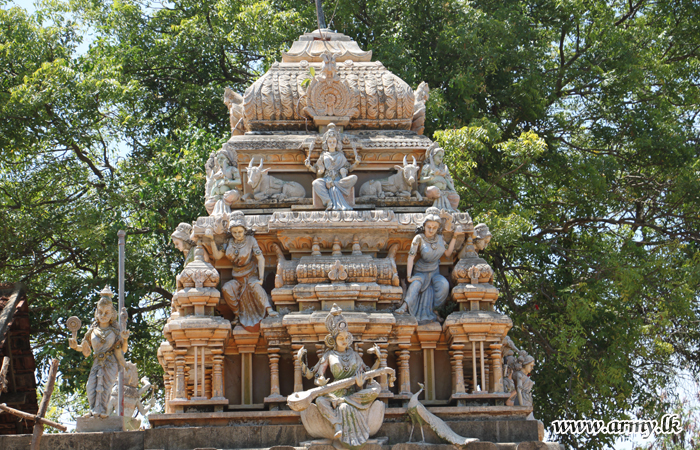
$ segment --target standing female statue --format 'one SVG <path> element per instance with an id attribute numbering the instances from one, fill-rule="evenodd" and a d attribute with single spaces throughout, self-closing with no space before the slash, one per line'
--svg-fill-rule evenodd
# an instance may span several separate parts
<path id="1" fill-rule="evenodd" d="M 313 166 L 310 161 L 310 150 L 304 165 L 311 171 L 316 173 L 317 177 L 312 184 L 314 193 L 319 197 L 327 210 L 352 210 L 345 197 L 349 195 L 351 188 L 357 183 L 357 175 L 347 175 L 354 170 L 360 162 L 360 157 L 353 146 L 355 161 L 351 166 L 342 151 L 341 135 L 336 129 L 335 125 L 331 123 L 322 138 L 322 154 Z"/>
<path id="2" fill-rule="evenodd" d="M 376 345 L 367 352 L 376 355 L 377 359 L 371 369 L 365 365 L 361 357 L 352 348 L 353 338 L 340 308 L 334 304 L 326 319 L 326 327 L 330 333 L 324 338 L 327 349 L 313 368 L 309 369 L 305 361 L 306 350 L 302 347 L 296 355 L 305 377 L 312 378 L 317 386 L 326 386 L 329 380 L 325 378 L 325 372 L 329 367 L 335 381 L 326 388 L 319 388 L 299 393 L 303 395 L 317 390 L 328 391 L 316 397 L 316 403 L 302 409 L 290 404 L 293 409 L 301 411 L 302 422 L 309 433 L 313 436 L 336 440 L 346 448 L 353 449 L 361 447 L 371 435 L 377 432 L 383 421 L 384 403 L 375 401 L 382 390 L 380 385 L 366 375 L 377 376 L 388 373 L 393 386 L 393 370 L 389 368 L 376 370 L 380 364 L 380 348 Z M 341 384 L 345 385 L 330 392 L 331 386 Z M 351 383 L 341 383 L 350 378 Z M 369 369 L 375 372 L 366 374 Z M 293 395 L 290 401 L 295 402 Z"/>
<path id="3" fill-rule="evenodd" d="M 457 211 L 459 204 L 460 196 L 456 191 L 449 170 L 443 161 L 444 155 L 444 150 L 435 144 L 426 149 L 426 161 L 421 171 L 419 183 L 424 185 L 422 192 L 429 198 L 434 200 L 433 206 L 439 209 L 443 209 L 450 212 Z"/>
<path id="4" fill-rule="evenodd" d="M 107 417 L 111 391 L 117 379 L 119 366 L 126 369 L 124 354 L 127 350 L 130 332 L 126 330 L 120 331 L 116 325 L 118 321 L 118 312 L 114 309 L 111 299 L 113 292 L 106 286 L 100 293 L 101 297 L 97 304 L 94 315 L 95 319 L 79 345 L 74 337 L 69 338 L 69 347 L 82 353 L 87 359 L 93 350 L 94 360 L 89 376 L 86 388 L 87 392 L 90 412 L 87 416 Z"/>
<path id="5" fill-rule="evenodd" d="M 410 312 L 417 319 L 419 323 L 439 320 L 434 310 L 441 306 L 449 295 L 449 281 L 439 273 L 439 265 L 441 256 L 450 257 L 453 253 L 457 237 L 464 234 L 460 225 L 456 229 L 448 247 L 445 243 L 442 234 L 442 219 L 437 208 L 431 207 L 427 209 L 425 218 L 412 242 L 407 261 L 407 280 L 410 284 L 404 296 L 404 302 L 395 312 L 400 313 Z M 418 261 L 415 260 L 418 255 Z"/>
<path id="6" fill-rule="evenodd" d="M 515 387 L 517 394 L 517 405 L 522 406 L 533 406 L 532 390 L 534 386 L 534 382 L 529 375 L 534 367 L 534 358 L 525 351 L 520 351 L 519 355 L 515 361 L 514 366 L 514 375 L 513 375 Z M 532 412 L 528 417 L 528 419 L 534 419 Z"/>
<path id="7" fill-rule="evenodd" d="M 268 296 L 262 286 L 262 280 L 264 276 L 265 260 L 257 242 L 252 235 L 252 230 L 247 229 L 243 212 L 237 211 L 230 214 L 229 229 L 232 237 L 223 247 L 223 251 L 219 249 L 214 240 L 210 230 L 204 235 L 205 243 L 213 258 L 217 260 L 225 256 L 232 262 L 232 279 L 223 285 L 222 291 L 225 301 L 235 315 L 234 324 L 239 321 L 245 328 L 252 328 L 264 318 L 266 313 L 271 316 L 278 316 L 277 312 L 273 310 Z"/>

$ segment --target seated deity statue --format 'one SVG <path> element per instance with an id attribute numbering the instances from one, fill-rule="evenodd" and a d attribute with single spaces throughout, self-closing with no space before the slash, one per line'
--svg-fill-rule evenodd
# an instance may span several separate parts
<path id="1" fill-rule="evenodd" d="M 426 149 L 426 161 L 422 168 L 419 181 L 422 191 L 426 197 L 434 200 L 433 206 L 439 209 L 443 209 L 450 212 L 457 211 L 459 204 L 460 197 L 455 189 L 454 184 L 447 165 L 443 163 L 444 155 L 444 150 L 434 145 Z"/>
<path id="2" fill-rule="evenodd" d="M 377 358 L 371 369 L 365 364 L 359 354 L 352 348 L 353 338 L 340 308 L 334 304 L 326 319 L 326 327 L 329 332 L 325 339 L 326 350 L 312 369 L 308 367 L 305 360 L 306 350 L 301 348 L 296 356 L 305 377 L 314 379 L 314 383 L 320 387 L 294 394 L 288 398 L 288 404 L 293 410 L 301 411 L 302 422 L 310 435 L 333 440 L 335 444 L 353 450 L 365 444 L 371 435 L 377 432 L 382 423 L 384 414 L 384 402 L 376 401 L 381 391 L 381 387 L 373 378 L 382 375 L 390 376 L 389 384 L 393 385 L 394 371 L 390 368 L 378 369 L 381 361 L 381 352 L 377 345 L 369 349 L 368 353 L 374 354 Z M 325 374 L 329 368 L 335 380 L 330 384 Z"/>
<path id="3" fill-rule="evenodd" d="M 407 260 L 407 282 L 410 283 L 405 293 L 403 304 L 397 309 L 396 313 L 410 313 L 421 323 L 440 320 L 435 310 L 443 304 L 449 295 L 449 281 L 438 272 L 441 256 L 450 257 L 453 253 L 457 237 L 464 234 L 460 225 L 456 228 L 450 242 L 447 246 L 442 235 L 443 219 L 440 215 L 440 211 L 434 207 L 429 207 L 423 222 L 417 229 L 417 233 L 412 242 Z"/>
<path id="4" fill-rule="evenodd" d="M 360 164 L 360 158 L 355 148 L 353 148 L 355 161 L 350 165 L 342 150 L 342 136 L 336 129 L 335 125 L 330 123 L 322 139 L 322 152 L 315 164 L 311 165 L 310 152 L 305 161 L 306 167 L 311 171 L 316 173 L 317 178 L 312 184 L 314 194 L 318 196 L 327 210 L 349 210 L 353 209 L 346 199 L 349 195 L 351 189 L 356 183 L 358 179 L 356 175 L 347 175 Z"/>
<path id="5" fill-rule="evenodd" d="M 111 391 L 117 380 L 119 367 L 126 369 L 124 354 L 127 350 L 130 331 L 118 329 L 118 314 L 111 301 L 113 292 L 106 286 L 100 293 L 101 297 L 97 304 L 94 315 L 95 319 L 86 333 L 80 345 L 74 337 L 69 338 L 69 345 L 71 349 L 79 351 L 87 358 L 92 352 L 94 359 L 86 387 L 89 405 L 89 412 L 86 417 L 96 417 L 103 418 L 107 417 Z"/>
<path id="6" fill-rule="evenodd" d="M 221 149 L 211 155 L 206 165 L 207 180 L 205 190 L 205 207 L 210 215 L 217 216 L 228 214 L 231 210 L 231 205 L 240 200 L 242 182 L 240 173 L 237 167 L 237 158 L 236 151 L 231 147 L 229 143 L 225 143 Z"/>
<path id="7" fill-rule="evenodd" d="M 262 279 L 264 279 L 265 260 L 261 250 L 256 240 L 252 235 L 253 230 L 249 230 L 245 222 L 244 214 L 238 210 L 230 215 L 229 228 L 232 238 L 223 246 L 223 250 L 218 248 L 210 232 L 204 236 L 204 245 L 210 250 L 212 257 L 217 260 L 225 257 L 232 262 L 232 279 L 224 284 L 221 290 L 227 304 L 235 316 L 234 325 L 239 322 L 244 328 L 254 328 L 266 315 L 277 316 L 277 312 L 273 310 L 268 295 L 262 287 Z"/>

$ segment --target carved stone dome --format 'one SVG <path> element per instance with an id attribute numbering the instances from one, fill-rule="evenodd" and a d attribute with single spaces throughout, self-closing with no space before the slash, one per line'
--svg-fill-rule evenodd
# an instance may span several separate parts
<path id="1" fill-rule="evenodd" d="M 371 62 L 371 52 L 362 51 L 354 40 L 340 33 L 317 30 L 301 36 L 283 56 L 282 62 L 273 64 L 270 70 L 246 90 L 243 100 L 243 124 L 246 131 L 261 131 L 304 130 L 325 125 L 332 122 L 347 129 L 383 129 L 410 130 L 414 114 L 415 98 L 413 90 L 408 84 L 389 71 L 379 62 Z"/>

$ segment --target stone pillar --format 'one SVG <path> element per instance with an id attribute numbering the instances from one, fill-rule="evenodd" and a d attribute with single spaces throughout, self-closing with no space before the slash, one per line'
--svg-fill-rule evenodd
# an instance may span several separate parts
<path id="1" fill-rule="evenodd" d="M 455 385 L 454 393 L 459 394 L 465 393 L 464 378 L 463 360 L 464 354 L 462 350 L 464 345 L 460 344 L 456 344 L 452 346 L 454 349 L 453 354 L 455 382 L 454 387 Z"/>
<path id="2" fill-rule="evenodd" d="M 502 361 L 502 351 L 501 353 L 502 344 L 490 344 L 491 354 L 490 353 L 491 361 L 491 368 L 492 368 L 490 380 L 490 392 L 503 392 L 503 384 Z"/>
<path id="3" fill-rule="evenodd" d="M 454 351 L 448 351 L 449 359 L 450 357 L 451 375 L 451 381 L 452 393 L 453 395 L 456 391 L 456 373 L 455 368 Z"/>
<path id="4" fill-rule="evenodd" d="M 477 387 L 478 382 L 477 375 L 477 360 L 476 356 L 477 354 L 476 345 L 476 341 L 471 341 L 472 364 L 472 393 L 478 392 Z"/>
<path id="5" fill-rule="evenodd" d="M 221 400 L 225 399 L 224 395 L 223 376 L 223 363 L 224 357 L 222 348 L 216 348 L 212 350 L 213 367 L 212 368 L 212 400 Z"/>
<path id="6" fill-rule="evenodd" d="M 434 358 L 434 348 L 424 348 L 423 351 L 424 376 L 425 390 L 425 401 L 433 401 L 436 399 L 435 388 L 435 381 Z"/>
<path id="7" fill-rule="evenodd" d="M 400 350 L 396 352 L 399 360 L 399 373 L 400 391 L 400 395 L 411 395 L 410 376 L 410 352 L 409 350 L 410 344 L 399 344 Z"/>
<path id="8" fill-rule="evenodd" d="M 252 361 L 253 352 L 241 353 L 241 401 L 242 405 L 253 405 L 253 384 Z"/>
<path id="9" fill-rule="evenodd" d="M 302 381 L 303 379 L 300 362 L 297 360 L 296 355 L 299 349 L 305 346 L 301 344 L 292 344 L 293 355 L 294 361 L 294 392 L 300 392 L 304 390 Z"/>
<path id="10" fill-rule="evenodd" d="M 187 400 L 186 386 L 185 369 L 185 356 L 187 352 L 187 349 L 180 349 L 178 348 L 173 350 L 176 354 L 175 361 L 175 400 Z"/>
<path id="11" fill-rule="evenodd" d="M 379 343 L 378 345 L 380 349 L 380 364 L 379 368 L 383 369 L 387 367 L 387 361 L 388 353 L 387 349 L 388 347 L 388 343 Z M 388 375 L 380 375 L 380 385 L 383 393 L 390 393 L 388 386 Z"/>
<path id="12" fill-rule="evenodd" d="M 280 358 L 279 351 L 280 353 L 280 348 L 276 347 L 268 347 L 268 354 L 270 366 L 270 396 L 280 396 L 279 377 L 279 367 L 278 363 Z"/>
<path id="13" fill-rule="evenodd" d="M 172 378 L 169 372 L 169 367 L 165 369 L 164 378 L 164 384 L 165 392 L 164 396 L 165 406 L 165 414 L 170 413 L 170 405 L 169 405 L 172 393 Z"/>

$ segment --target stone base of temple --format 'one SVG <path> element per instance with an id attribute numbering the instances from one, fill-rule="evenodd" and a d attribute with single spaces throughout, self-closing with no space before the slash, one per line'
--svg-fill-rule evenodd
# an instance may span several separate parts
<path id="1" fill-rule="evenodd" d="M 174 426 L 135 431 L 119 432 L 46 434 L 41 441 L 41 450 L 68 449 L 112 450 L 193 450 L 197 449 L 218 450 L 249 449 L 294 450 L 334 450 L 333 445 L 317 442 L 307 448 L 298 446 L 302 442 L 315 440 L 306 433 L 302 424 L 263 425 L 264 421 L 249 420 L 248 422 L 227 426 L 180 427 Z M 504 420 L 481 420 L 447 421 L 451 428 L 462 436 L 479 438 L 481 440 L 467 445 L 463 450 L 564 450 L 560 444 L 540 441 L 541 424 L 537 421 L 520 419 Z M 413 431 L 412 442 L 408 442 L 411 426 L 410 422 L 383 423 L 379 432 L 372 439 L 375 443 L 368 443 L 362 450 L 454 450 L 455 446 L 443 444 L 427 425 L 423 427 L 425 443 L 421 442 L 422 438 L 420 429 L 417 425 Z M 4 450 L 26 450 L 30 445 L 32 435 L 0 435 L 0 447 Z"/>
<path id="2" fill-rule="evenodd" d="M 116 431 L 129 431 L 138 430 L 141 425 L 141 421 L 137 419 L 129 417 L 111 416 L 106 418 L 90 417 L 82 417 L 77 419 L 76 430 L 79 433 L 103 432 Z"/>

